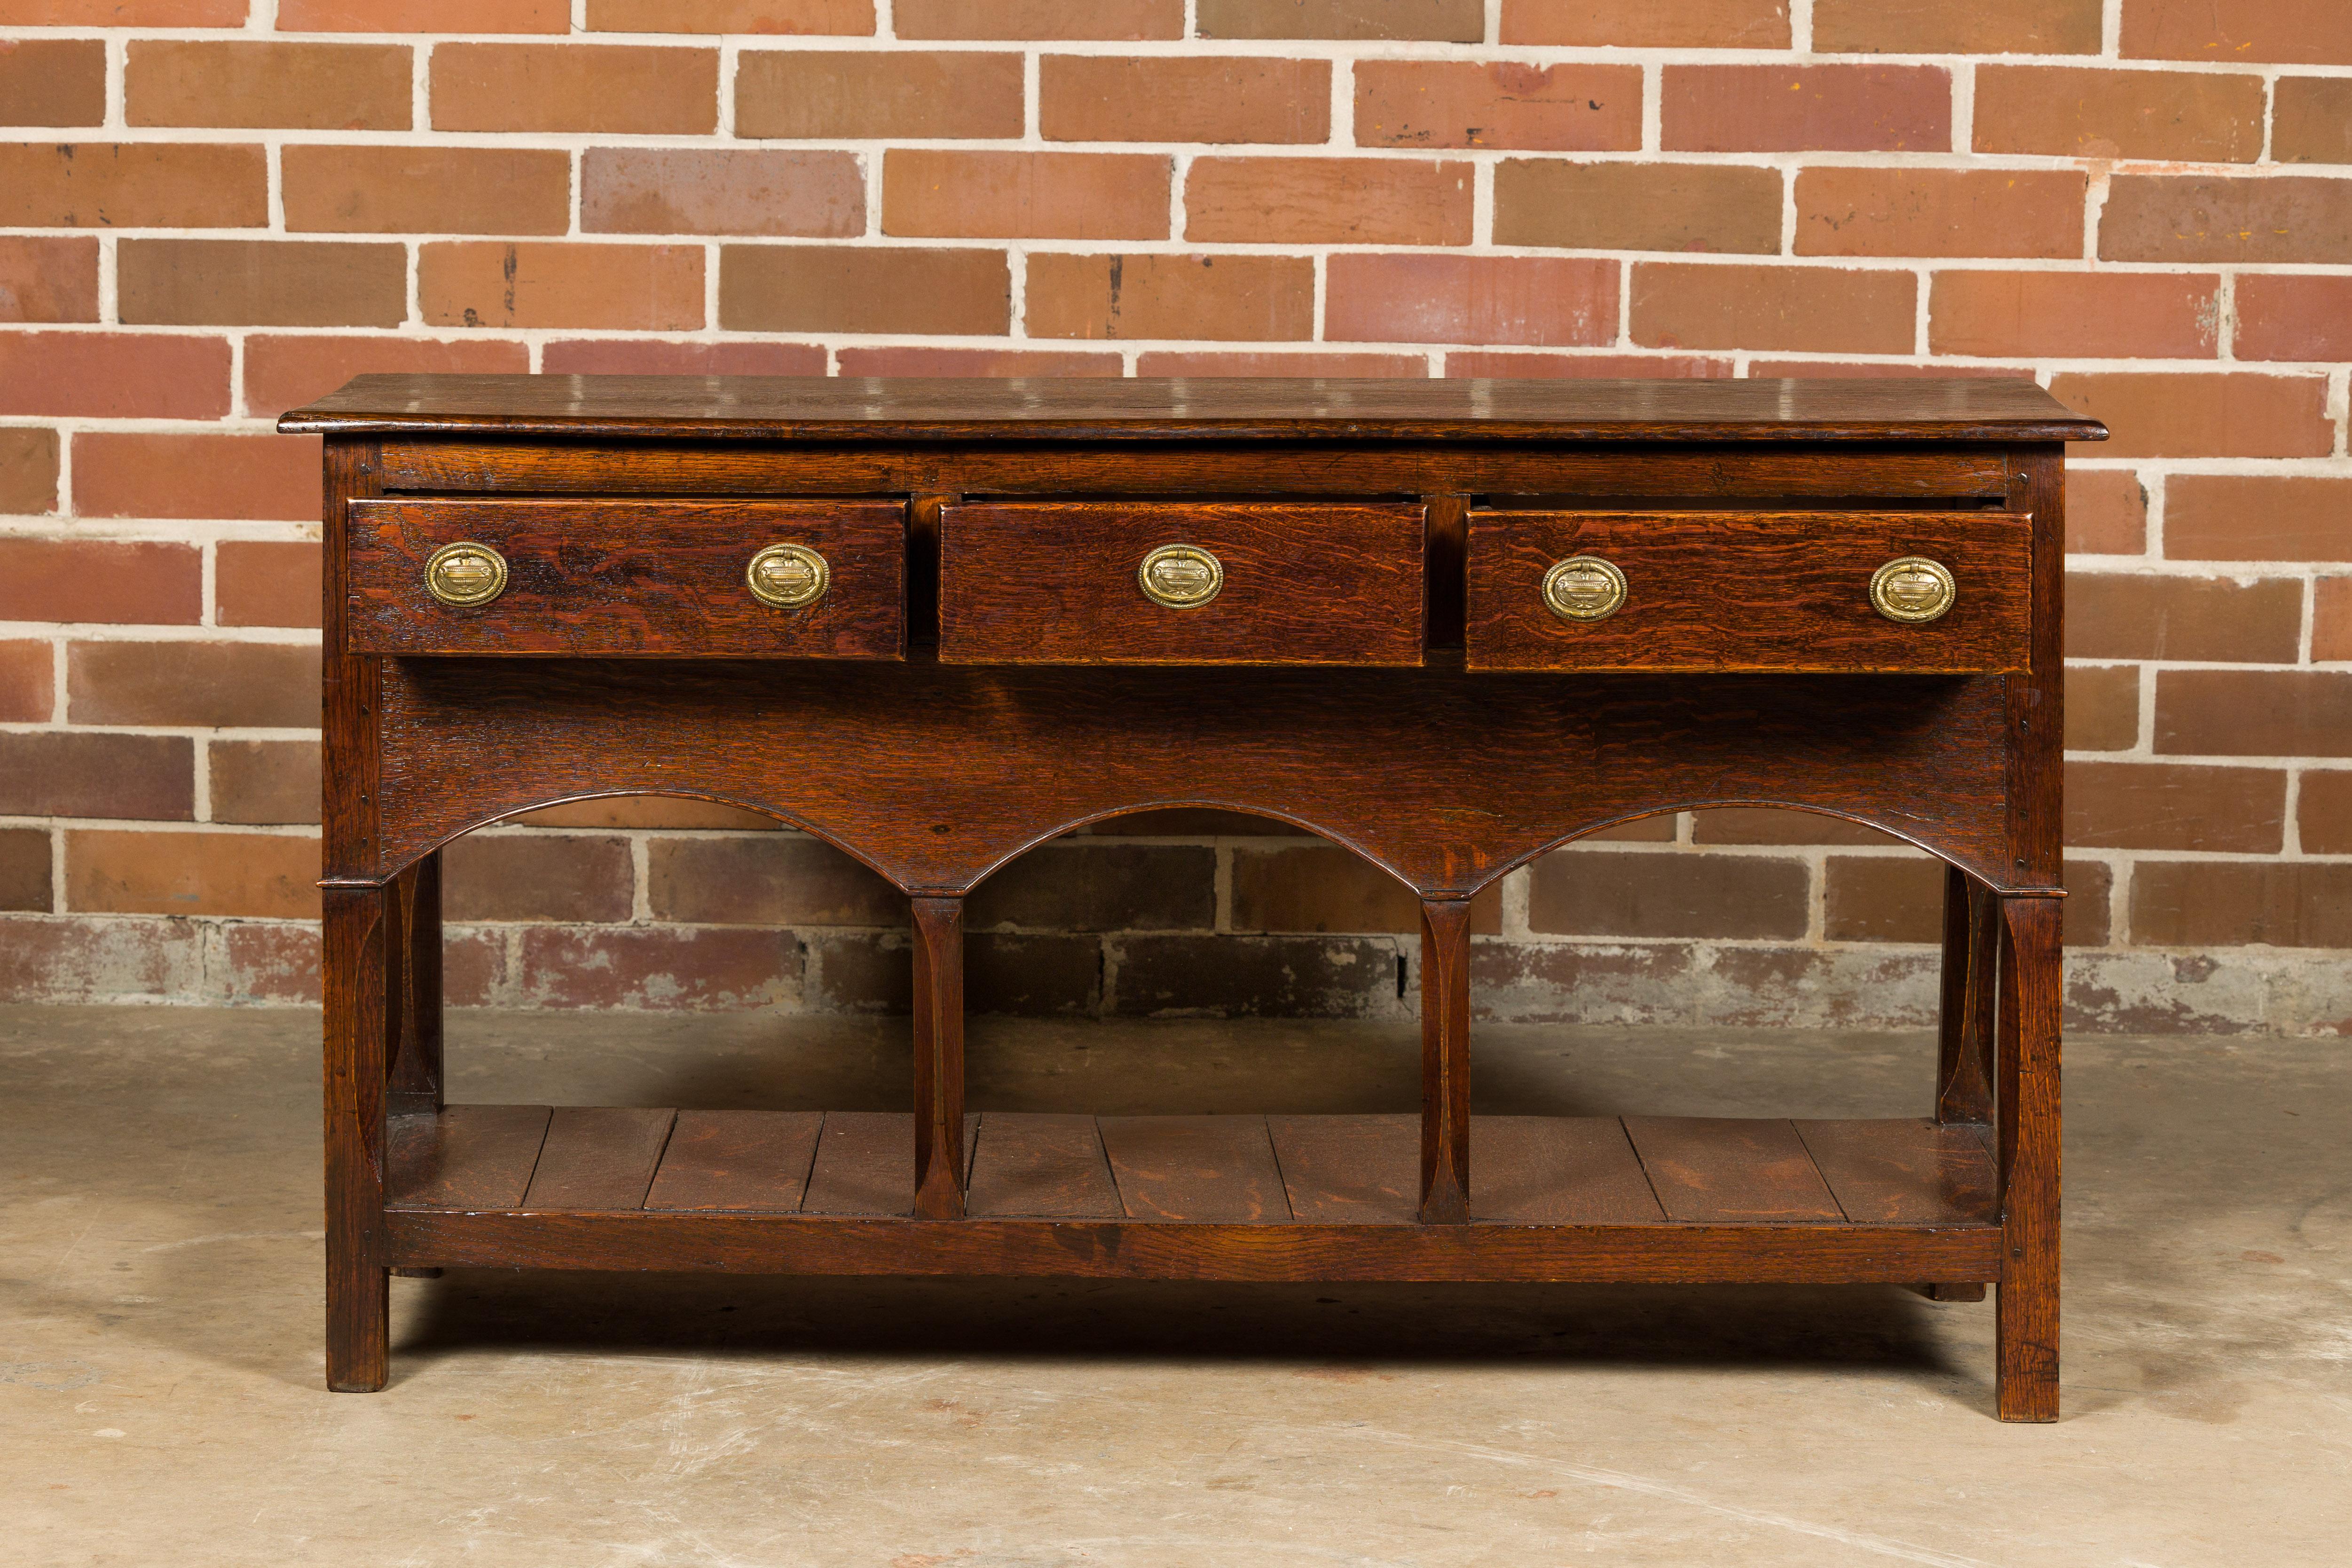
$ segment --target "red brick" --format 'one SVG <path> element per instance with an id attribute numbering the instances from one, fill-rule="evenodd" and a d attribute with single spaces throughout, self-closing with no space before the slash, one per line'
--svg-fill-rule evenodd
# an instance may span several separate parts
<path id="1" fill-rule="evenodd" d="M 66 908 L 78 912 L 119 912 L 315 920 L 320 914 L 320 844 L 317 837 L 238 833 L 192 832 L 69 831 L 65 835 Z"/>
<path id="2" fill-rule="evenodd" d="M 1325 142 L 1329 134 L 1330 63 L 1323 60 L 1289 60 L 1267 58 L 1162 57 L 1147 58 L 1045 55 L 1039 63 L 1040 133 L 1048 141 L 1298 143 Z"/>
<path id="3" fill-rule="evenodd" d="M 2352 577 L 2325 577 L 2315 583 L 2315 620 L 2312 657 L 2315 662 L 2352 660 Z"/>
<path id="4" fill-rule="evenodd" d="M 0 0 L 0 26 L 46 26 L 233 27 L 245 25 L 249 0 Z"/>
<path id="5" fill-rule="evenodd" d="M 68 730 L 0 733 L 0 816 L 188 821 L 194 815 L 194 743 L 184 737 L 93 733 Z"/>
<path id="6" fill-rule="evenodd" d="M 46 912 L 53 908 L 50 835 L 35 828 L 0 828 L 0 910 Z"/>
<path id="7" fill-rule="evenodd" d="M 320 968 L 320 932 L 307 922 L 232 921 L 218 927 L 226 964 L 226 999 L 233 1005 L 317 1005 L 322 998 Z M 451 1005 L 480 1005 L 464 1000 L 447 983 L 448 958 L 444 956 L 444 995 Z"/>
<path id="8" fill-rule="evenodd" d="M 1010 270 L 1002 250 L 830 246 L 763 247 L 731 245 L 721 248 L 719 325 L 730 331 L 993 335 L 1006 331 L 1010 315 Z M 1036 268 L 1032 263 L 1033 299 Z"/>
<path id="9" fill-rule="evenodd" d="M 2239 359 L 2261 361 L 2338 362 L 2352 358 L 2352 277 L 2242 273 L 2236 281 L 2234 353 Z"/>
<path id="10" fill-rule="evenodd" d="M 801 971 L 796 940 L 791 931 L 750 928 L 638 929 L 533 927 L 524 930 L 520 983 L 523 1005 L 554 1009 L 656 1009 L 665 1012 L 769 1011 L 796 999 Z"/>
<path id="11" fill-rule="evenodd" d="M 2138 734 L 2140 671 L 2137 666 L 2069 666 L 2065 672 L 2064 748 L 2069 751 L 2126 751 L 2137 745 Z"/>
<path id="12" fill-rule="evenodd" d="M 1163 238 L 1169 235 L 1172 161 L 1162 155 L 1035 152 L 894 149 L 885 153 L 881 220 L 882 232 L 895 236 L 951 237 Z"/>
<path id="13" fill-rule="evenodd" d="M 874 0 L 589 0 L 585 20 L 589 30 L 652 33 L 782 35 L 872 35 L 876 29 Z"/>
<path id="14" fill-rule="evenodd" d="M 2084 254 L 2087 175 L 2080 171 L 1891 169 L 1830 167 L 1801 170 L 1796 182 L 1796 252 L 1801 255 L 1864 256 L 2078 258 Z"/>
<path id="15" fill-rule="evenodd" d="M 48 427 L 0 426 L 0 514 L 34 515 L 49 513 L 56 509 L 59 446 L 58 432 Z"/>
<path id="16" fill-rule="evenodd" d="M 1471 239 L 1473 167 L 1470 163 L 1378 159 L 1205 157 L 1192 163 L 1185 184 L 1186 238 L 1193 241 L 1290 244 L 1467 245 Z"/>
<path id="17" fill-rule="evenodd" d="M 1091 256 L 1038 253 L 1028 263 L 1026 324 L 1030 337 L 1098 339 L 1189 339 L 1203 341 L 1303 341 L 1313 336 L 1314 265 L 1305 258 L 1244 255 L 1205 256 L 1172 255 Z"/>
<path id="18" fill-rule="evenodd" d="M 1952 151 L 1950 73 L 1939 67 L 1869 65 L 1754 66 L 1668 65 L 1662 73 L 1662 146 L 1668 151 L 1734 152 L 1751 151 Z"/>
<path id="19" fill-rule="evenodd" d="M 695 923 L 791 926 L 905 927 L 910 920 L 908 898 L 877 874 L 836 848 L 814 838 L 771 833 L 753 837 L 653 839 L 648 846 L 647 874 L 648 905 L 654 920 Z"/>
<path id="20" fill-rule="evenodd" d="M 434 49 L 431 66 L 432 129 L 442 131 L 632 133 L 681 135 L 708 134 L 718 128 L 719 54 L 715 49 L 612 45 L 443 43 Z"/>
<path id="21" fill-rule="evenodd" d="M 1788 0 L 1503 0 L 1500 41 L 1507 44 L 1682 48 L 1786 48 L 1792 43 Z"/>
<path id="22" fill-rule="evenodd" d="M 520 342 L 495 340 L 444 341 L 409 336 L 254 334 L 247 338 L 244 359 L 244 402 L 247 412 L 270 417 L 314 401 L 362 374 L 401 373 L 517 374 L 528 371 L 528 350 Z"/>
<path id="23" fill-rule="evenodd" d="M 2176 560 L 2352 562 L 2352 479 L 2322 477 L 2179 475 L 2167 481 L 2164 554 Z"/>
<path id="24" fill-rule="evenodd" d="M 2334 450 L 2335 431 L 2326 413 L 2326 381 L 2317 378 L 2227 374 L 2063 373 L 2053 377 L 2050 391 L 2070 407 L 2106 422 L 2112 437 L 2095 449 L 2105 458 L 2172 457 L 2324 458 Z"/>
<path id="25" fill-rule="evenodd" d="M 2218 176 L 2117 175 L 2113 182 L 2100 224 L 2099 253 L 2104 259 L 2130 261 L 2320 264 L 2352 263 L 2352 179 L 2307 176 L 2246 178 Z"/>
<path id="26" fill-rule="evenodd" d="M 1204 847 L 1139 845 L 1080 840 L 1040 848 L 999 868 L 975 889 L 968 904 L 967 924 L 978 931 L 1003 928 L 1058 931 L 1204 931 L 1213 923 L 1216 850 Z"/>
<path id="27" fill-rule="evenodd" d="M 1325 336 L 1335 341 L 1410 342 L 1521 344 L 1535 346 L 1593 346 L 1612 342 L 1617 335 L 1618 264 L 1608 259 L 1349 254 L 1333 256 L 1328 264 Z"/>
<path id="28" fill-rule="evenodd" d="M 2103 68 L 1986 66 L 1977 70 L 1973 143 L 1976 152 L 2084 158 L 2251 163 L 2261 154 L 2264 102 L 2262 80 L 2252 75 L 2116 69 Z"/>
<path id="29" fill-rule="evenodd" d="M 2156 682 L 2155 750 L 2162 754 L 2262 757 L 2352 756 L 2352 672 L 2203 670 L 2159 670 Z"/>
<path id="30" fill-rule="evenodd" d="M 32 415 L 111 418 L 215 418 L 228 412 L 228 344 L 223 339 L 171 334 L 46 331 L 0 333 L 0 415 Z"/>
<path id="31" fill-rule="evenodd" d="M 1567 935 L 1706 938 L 1800 938 L 1808 927 L 1808 868 L 1800 860 L 1783 858 L 1572 850 L 1557 853 L 1536 863 L 1529 884 L 1528 922 L 1535 931 Z"/>
<path id="32" fill-rule="evenodd" d="M 2102 0 L 1817 0 L 1813 16 L 1813 48 L 1824 53 L 2098 55 L 2102 47 Z"/>
<path id="33" fill-rule="evenodd" d="M 1732 361 L 1701 356 L 1595 353 L 1540 353 L 1482 351 L 1447 353 L 1444 374 L 1449 377 L 1484 377 L 1521 379 L 1728 378 L 1732 374 Z"/>
<path id="34" fill-rule="evenodd" d="M 617 148 L 587 150 L 582 163 L 582 227 L 589 232 L 843 237 L 864 233 L 865 182 L 855 154 L 831 151 L 760 151 Z"/>
<path id="35" fill-rule="evenodd" d="M 2069 468 L 2065 478 L 2066 547 L 2070 553 L 2142 554 L 2146 549 L 2147 492 L 2137 473 L 2129 470 L 2103 470 Z"/>
<path id="36" fill-rule="evenodd" d="M 271 240 L 125 239 L 118 244 L 118 315 L 126 323 L 197 325 L 397 327 L 407 315 L 407 258 L 399 244 Z"/>
<path id="37" fill-rule="evenodd" d="M 2072 573 L 2067 581 L 2066 652 L 2070 658 L 2208 662 L 2295 663 L 2302 620 L 2302 586 L 2294 578 L 2271 578 L 2244 583 L 2230 578 L 2126 574 Z"/>
<path id="38" fill-rule="evenodd" d="M 28 1003 L 149 1002 L 163 996 L 193 997 L 202 968 L 205 934 L 195 923 L 179 920 L 67 919 L 33 915 L 0 921 L 0 999 Z"/>
<path id="39" fill-rule="evenodd" d="M 1022 56 L 979 52 L 753 50 L 741 54 L 736 81 L 735 134 L 745 138 L 852 139 L 1019 138 L 1024 131 L 1024 89 Z"/>
<path id="40" fill-rule="evenodd" d="M 284 643 L 80 641 L 68 648 L 68 714 L 76 724 L 150 725 L 314 729 L 320 724 L 319 647 Z"/>
<path id="41" fill-rule="evenodd" d="M 1796 378 L 1861 379 L 1947 378 L 2033 379 L 2035 373 L 2031 366 L 1963 363 L 1948 361 L 1918 364 L 1865 361 L 1845 362 L 1827 359 L 1789 360 L 1758 358 L 1749 360 L 1748 374 L 1750 379 Z"/>
<path id="42" fill-rule="evenodd" d="M 1293 38 L 1481 42 L 1486 29 L 1484 0 L 1198 0 L 1196 31 L 1202 38 Z"/>
<path id="43" fill-rule="evenodd" d="M 281 197 L 289 232 L 562 234 L 570 229 L 570 154 L 555 150 L 352 145 L 288 146 L 281 154 Z"/>
<path id="44" fill-rule="evenodd" d="M 279 41 L 142 40 L 129 43 L 125 79 L 126 123 L 141 126 L 222 126 L 356 131 L 406 131 L 413 125 L 413 50 L 404 46 L 280 42 Z"/>
<path id="45" fill-rule="evenodd" d="M 316 627 L 321 623 L 322 552 L 317 543 L 225 540 L 215 547 L 215 621 L 222 626 L 271 626 Z"/>
<path id="46" fill-rule="evenodd" d="M 666 375 L 769 375 L 819 376 L 825 374 L 826 356 L 822 346 L 782 342 L 677 342 L 643 339 L 554 341 L 542 346 L 541 367 L 546 374 Z"/>
<path id="47" fill-rule="evenodd" d="M 210 432 L 191 434 L 82 432 L 75 435 L 72 510 L 82 517 L 117 517 L 317 521 L 321 513 L 320 438 L 313 437 L 248 436 Z"/>
<path id="48" fill-rule="evenodd" d="M 202 614 L 202 555 L 195 546 L 169 542 L 0 537 L 0 621 L 167 625 L 196 625 Z"/>
<path id="49" fill-rule="evenodd" d="M 893 346 L 866 348 L 844 348 L 837 353 L 841 375 L 941 377 L 1080 376 L 1117 378 L 1124 375 L 1124 364 L 1118 354 L 1080 351 Z"/>
<path id="50" fill-rule="evenodd" d="M 1721 164 L 1594 163 L 1510 159 L 1497 163 L 1495 178 L 1494 238 L 1497 244 L 1594 249 L 1776 253 L 1781 248 L 1783 186 L 1779 170 Z"/>
<path id="51" fill-rule="evenodd" d="M 2282 78 L 2274 84 L 2271 157 L 2280 163 L 2352 164 L 2352 79 L 2339 78 Z"/>
<path id="52" fill-rule="evenodd" d="M 260 146 L 223 143 L 101 143 L 0 142 L 0 227 L 262 227 L 268 222 L 267 155 Z"/>
<path id="53" fill-rule="evenodd" d="M 1184 36 L 1183 0 L 894 0 L 893 36 L 902 39 L 1037 39 L 1174 40 Z"/>
<path id="54" fill-rule="evenodd" d="M 1237 931 L 1282 933 L 1334 932 L 1419 934 L 1420 900 L 1395 878 L 1337 845 L 1316 844 L 1293 847 L 1234 850 L 1231 868 L 1232 929 Z M 1472 903 L 1473 934 L 1499 935 L 1501 931 L 1500 883 L 1492 885 Z"/>
<path id="55" fill-rule="evenodd" d="M 0 124 L 31 127 L 96 126 L 104 121 L 106 102 L 105 43 L 100 39 L 0 39 Z"/>
<path id="56" fill-rule="evenodd" d="M 419 247 L 417 289 L 421 315 L 429 325 L 530 329 L 554 327 L 657 331 L 694 331 L 703 326 L 704 254 L 700 247 L 545 241 L 517 244 L 488 242 L 431 242 Z"/>
<path id="57" fill-rule="evenodd" d="M 630 918 L 635 896 L 630 848 L 625 839 L 607 837 L 473 834 L 454 841 L 443 851 L 445 916 L 457 922 L 539 921 L 624 921 Z"/>
<path id="58" fill-rule="evenodd" d="M 0 322 L 42 323 L 93 321 L 97 321 L 99 247 L 96 238 L 0 236 Z"/>
<path id="59" fill-rule="evenodd" d="M 2110 272 L 1998 271 L 1972 270 L 1937 272 L 1933 278 L 1929 304 L 1929 349 L 1932 353 L 1987 357 L 2215 358 L 2221 280 L 2215 276 Z"/>
<path id="60" fill-rule="evenodd" d="M 1267 377 L 1405 378 L 1427 376 L 1426 362 L 1418 355 L 1368 353 L 1323 353 L 1273 351 L 1158 351 L 1138 355 L 1136 374 L 1144 377 Z M 1255 831 L 1276 832 L 1287 830 L 1269 823 Z"/>
<path id="61" fill-rule="evenodd" d="M 1641 147 L 1643 86 L 1640 68 L 1627 65 L 1567 64 L 1547 67 L 1514 62 L 1363 60 L 1355 68 L 1354 136 L 1359 145 L 1423 148 L 1518 148 L 1555 151 L 1632 151 Z"/>
<path id="62" fill-rule="evenodd" d="M 213 741 L 206 749 L 212 821 L 243 825 L 314 825 L 320 819 L 322 800 L 320 745 L 315 741 Z"/>
<path id="63" fill-rule="evenodd" d="M 0 722 L 44 722 L 54 717 L 53 650 L 49 642 L 34 640 L 0 640 Z"/>
<path id="64" fill-rule="evenodd" d="M 2352 855 L 2352 770 L 2305 770 L 2302 773 L 2299 787 L 2298 834 L 2303 853 L 2312 855 Z"/>
<path id="65" fill-rule="evenodd" d="M 570 30 L 570 0 L 278 0 L 278 29 L 291 32 L 415 32 L 462 34 L 565 33 Z"/>
<path id="66" fill-rule="evenodd" d="M 1854 822 L 1813 812 L 1788 808 L 1727 807 L 1693 812 L 1693 842 L 1700 845 L 1785 846 L 1894 846 L 1904 842 L 1895 837 Z"/>
<path id="67" fill-rule="evenodd" d="M 1916 278 L 1908 272 L 1842 270 L 1824 268 L 1645 263 L 1635 266 L 1632 284 L 1632 336 L 1643 346 L 1686 349 L 1750 349 L 1844 353 L 1909 353 L 1916 345 Z"/>
<path id="68" fill-rule="evenodd" d="M 1823 866 L 1824 938 L 1832 942 L 1928 943 L 1940 941 L 1946 877 L 1944 865 L 1930 856 L 1916 853 L 1896 856 L 1829 856 Z"/>
<path id="69" fill-rule="evenodd" d="M 2352 65 L 2352 14 L 2336 0 L 2123 0 L 2121 53 L 2126 57 L 2239 63 L 2284 62 Z"/>
<path id="70" fill-rule="evenodd" d="M 2282 947 L 2339 948 L 2352 946 L 2352 864 L 2207 861 L 2168 862 L 2142 860 L 2132 868 L 2130 907 L 2131 937 L 2136 945 L 2208 948 L 2258 943 Z"/>
<path id="71" fill-rule="evenodd" d="M 2064 841 L 2071 848 L 2147 848 L 2261 854 L 2275 854 L 2284 847 L 2286 774 L 2281 770 L 2126 762 L 2073 763 L 2066 765 Z"/>

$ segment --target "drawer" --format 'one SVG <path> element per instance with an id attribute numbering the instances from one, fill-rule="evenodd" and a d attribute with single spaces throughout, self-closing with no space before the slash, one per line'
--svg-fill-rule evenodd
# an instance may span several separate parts
<path id="1" fill-rule="evenodd" d="M 2017 514 L 1983 512 L 1479 511 L 1472 513 L 1467 544 L 1466 665 L 1473 669 L 1974 673 L 2022 670 L 2029 663 L 2032 520 Z"/>
<path id="2" fill-rule="evenodd" d="M 958 663 L 1337 665 L 1414 666 L 1423 662 L 1424 508 L 1418 504 L 1104 502 L 959 504 L 941 511 L 940 658 Z"/>
<path id="3" fill-rule="evenodd" d="M 357 500 L 348 508 L 347 647 L 362 654 L 898 659 L 904 652 L 905 507 L 898 501 L 498 500 Z"/>

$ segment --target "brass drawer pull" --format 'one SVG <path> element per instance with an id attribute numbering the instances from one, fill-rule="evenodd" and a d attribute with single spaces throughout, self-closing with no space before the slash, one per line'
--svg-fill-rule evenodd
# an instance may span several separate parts
<path id="1" fill-rule="evenodd" d="M 508 584 L 508 564 L 495 550 L 474 542 L 457 542 L 435 550 L 425 564 L 425 580 L 428 592 L 439 602 L 455 606 L 471 606 L 488 603 L 502 594 Z"/>
<path id="2" fill-rule="evenodd" d="M 1153 549 L 1143 560 L 1137 574 L 1143 595 L 1162 606 L 1176 609 L 1201 607 L 1217 597 L 1223 587 L 1222 563 L 1208 551 L 1187 544 L 1169 544 Z"/>
<path id="3" fill-rule="evenodd" d="M 747 568 L 746 579 L 751 594 L 761 603 L 780 608 L 797 608 L 814 603 L 824 595 L 829 585 L 829 566 L 824 555 L 804 546 L 786 543 L 769 546 L 753 556 Z"/>
<path id="4" fill-rule="evenodd" d="M 1542 586 L 1543 602 L 1555 616 L 1574 622 L 1591 622 L 1604 619 L 1619 611 L 1626 602 L 1628 588 L 1623 573 L 1612 563 L 1596 556 L 1579 555 L 1556 563 L 1546 574 Z"/>
<path id="5" fill-rule="evenodd" d="M 1957 598 L 1957 584 L 1952 573 L 1940 563 L 1921 556 L 1906 556 L 1889 561 L 1876 570 L 1870 582 L 1869 595 L 1873 606 L 1885 618 L 1902 624 L 1926 624 L 1944 616 L 1953 606 Z"/>

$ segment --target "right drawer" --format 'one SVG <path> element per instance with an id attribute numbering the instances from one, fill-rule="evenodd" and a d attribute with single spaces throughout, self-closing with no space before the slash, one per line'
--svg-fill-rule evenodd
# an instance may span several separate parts
<path id="1" fill-rule="evenodd" d="M 1842 511 L 1697 512 L 1475 510 L 1469 521 L 1465 662 L 1472 670 L 1702 671 L 1989 673 L 2027 668 L 2031 638 L 2031 518 L 2008 512 Z"/>

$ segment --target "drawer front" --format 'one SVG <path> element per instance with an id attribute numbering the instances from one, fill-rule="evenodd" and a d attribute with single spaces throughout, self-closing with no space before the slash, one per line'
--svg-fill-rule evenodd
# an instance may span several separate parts
<path id="1" fill-rule="evenodd" d="M 425 500 L 365 500 L 350 504 L 346 637 L 351 651 L 363 654 L 900 659 L 904 656 L 905 509 L 898 501 Z M 754 595 L 750 573 L 764 551 L 759 582 L 776 603 Z M 470 551 L 436 556 L 460 543 L 484 547 L 496 560 Z M 427 577 L 446 594 L 482 602 L 445 603 Z"/>
<path id="2" fill-rule="evenodd" d="M 2031 624 L 2031 519 L 2017 514 L 1978 512 L 1783 512 L 1474 511 L 1467 554 L 1466 663 L 1471 669 L 1966 673 L 2021 670 L 2028 666 Z"/>
<path id="3" fill-rule="evenodd" d="M 1419 505 L 1113 502 L 961 504 L 941 511 L 940 658 L 960 663 L 1313 665 L 1414 666 L 1423 662 L 1424 509 Z"/>

